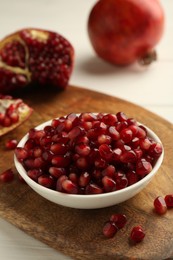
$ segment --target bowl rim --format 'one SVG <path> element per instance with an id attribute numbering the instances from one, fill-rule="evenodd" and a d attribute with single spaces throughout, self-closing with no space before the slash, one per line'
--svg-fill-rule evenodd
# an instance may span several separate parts
<path id="1" fill-rule="evenodd" d="M 18 160 L 15 154 L 14 155 L 14 160 L 15 166 L 18 172 L 23 178 L 24 180 L 36 189 L 42 190 L 42 191 L 50 194 L 50 195 L 67 197 L 77 199 L 81 198 L 85 200 L 91 198 L 96 198 L 109 197 L 115 195 L 120 195 L 126 192 L 130 192 L 132 190 L 137 189 L 143 184 L 148 183 L 148 182 L 157 172 L 161 165 L 163 161 L 164 155 L 164 148 L 162 143 L 160 139 L 155 132 L 148 127 L 140 122 L 137 122 L 138 125 L 141 125 L 145 127 L 147 131 L 147 135 L 152 138 L 153 138 L 154 141 L 161 143 L 162 147 L 162 153 L 158 159 L 157 160 L 151 172 L 143 178 L 137 182 L 131 185 L 119 190 L 111 191 L 113 192 L 108 192 L 97 194 L 71 194 L 54 190 L 51 189 L 43 186 L 39 184 L 33 180 L 27 175 L 26 171 L 23 166 Z M 40 130 L 51 123 L 53 119 L 51 119 L 33 128 Z M 18 147 L 23 147 L 23 146 L 28 138 L 28 133 L 23 136 L 23 137 L 19 142 L 17 146 Z M 58 117 L 54 119 L 58 119 L 60 117 Z"/>

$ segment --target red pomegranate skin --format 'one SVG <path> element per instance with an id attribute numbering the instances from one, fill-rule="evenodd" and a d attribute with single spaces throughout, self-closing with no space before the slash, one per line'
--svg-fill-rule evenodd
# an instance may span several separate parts
<path id="1" fill-rule="evenodd" d="M 111 63 L 118 65 L 128 65 L 147 55 L 159 41 L 163 35 L 164 27 L 164 13 L 159 1 L 160 0 L 100 0 L 95 4 L 90 13 L 88 21 L 88 32 L 91 43 L 98 56 Z"/>

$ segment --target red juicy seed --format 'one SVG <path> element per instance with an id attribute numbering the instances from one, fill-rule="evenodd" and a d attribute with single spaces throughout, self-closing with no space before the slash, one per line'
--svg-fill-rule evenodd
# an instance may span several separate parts
<path id="1" fill-rule="evenodd" d="M 117 148 L 113 150 L 113 152 L 112 157 L 114 161 L 120 161 L 120 158 L 122 154 L 122 150 L 119 148 Z"/>
<path id="2" fill-rule="evenodd" d="M 110 137 L 111 135 L 112 140 L 119 140 L 120 136 L 119 132 L 117 131 L 115 126 L 111 126 L 111 128 L 110 126 L 108 130 Z"/>
<path id="3" fill-rule="evenodd" d="M 35 147 L 33 150 L 33 155 L 36 159 L 36 157 L 40 157 L 42 154 L 42 149 L 39 147 Z"/>
<path id="4" fill-rule="evenodd" d="M 126 121 L 127 119 L 127 118 L 126 114 L 122 112 L 119 112 L 116 114 L 118 121 L 123 122 L 121 121 Z"/>
<path id="5" fill-rule="evenodd" d="M 120 138 L 126 143 L 130 142 L 132 140 L 133 134 L 132 130 L 131 130 L 127 128 L 123 129 L 120 133 Z"/>
<path id="6" fill-rule="evenodd" d="M 106 144 L 103 144 L 99 146 L 99 152 L 102 158 L 103 157 L 105 159 L 110 160 L 112 157 L 112 151 L 110 147 Z"/>
<path id="7" fill-rule="evenodd" d="M 99 169 L 95 169 L 92 173 L 92 177 L 97 180 L 101 179 L 102 175 L 101 171 Z"/>
<path id="8" fill-rule="evenodd" d="M 128 117 L 127 122 L 129 126 L 133 125 L 137 125 L 137 121 L 133 118 L 129 118 Z"/>
<path id="9" fill-rule="evenodd" d="M 62 183 L 62 187 L 64 190 L 65 191 L 68 193 L 73 194 L 77 194 L 78 193 L 78 189 L 77 185 L 70 180 L 66 179 L 68 180 L 64 180 Z"/>
<path id="10" fill-rule="evenodd" d="M 136 153 L 134 151 L 130 150 L 131 151 L 126 151 L 122 153 L 120 157 L 120 161 L 124 163 L 131 163 L 132 161 L 132 163 L 136 161 L 137 160 Z"/>
<path id="11" fill-rule="evenodd" d="M 15 154 L 18 160 L 21 161 L 22 161 L 28 157 L 28 153 L 26 149 L 19 147 L 18 146 L 15 150 Z"/>
<path id="12" fill-rule="evenodd" d="M 132 125 L 128 126 L 128 130 L 129 129 L 132 131 L 133 135 L 133 137 L 135 137 L 139 129 L 137 125 L 135 124 L 136 125 Z"/>
<path id="13" fill-rule="evenodd" d="M 138 180 L 138 176 L 135 171 L 130 171 L 126 173 L 126 177 L 128 181 L 128 186 L 129 186 L 137 182 Z"/>
<path id="14" fill-rule="evenodd" d="M 47 188 L 53 188 L 54 182 L 54 181 L 51 176 L 43 175 L 42 175 L 38 177 L 38 183 L 43 186 Z"/>
<path id="15" fill-rule="evenodd" d="M 23 161 L 23 165 L 25 169 L 34 169 L 35 168 L 34 159 L 29 158 L 24 160 Z"/>
<path id="16" fill-rule="evenodd" d="M 83 121 L 90 121 L 91 122 L 97 119 L 96 115 L 95 115 L 92 113 L 83 113 L 80 115 L 80 119 Z"/>
<path id="17" fill-rule="evenodd" d="M 79 157 L 76 162 L 76 166 L 80 169 L 84 169 L 88 168 L 88 162 L 86 158 L 84 157 Z"/>
<path id="18" fill-rule="evenodd" d="M 151 144 L 150 140 L 147 138 L 143 139 L 140 139 L 139 146 L 140 144 L 141 149 L 146 150 L 148 150 L 150 148 Z"/>
<path id="19" fill-rule="evenodd" d="M 103 159 L 101 158 L 97 158 L 94 163 L 95 167 L 98 168 L 105 168 L 107 166 L 107 162 Z"/>
<path id="20" fill-rule="evenodd" d="M 116 186 L 117 190 L 123 189 L 127 187 L 128 185 L 128 180 L 126 176 L 123 176 L 116 179 Z"/>
<path id="21" fill-rule="evenodd" d="M 99 135 L 98 138 L 98 143 L 101 144 L 105 144 L 103 143 L 107 144 L 110 144 L 111 142 L 111 137 L 107 135 L 101 134 L 103 135 Z"/>
<path id="22" fill-rule="evenodd" d="M 166 195 L 164 199 L 168 208 L 172 208 L 173 206 L 173 194 L 169 194 L 167 195 Z"/>
<path id="23" fill-rule="evenodd" d="M 158 158 L 162 153 L 162 149 L 163 151 L 162 146 L 160 143 L 152 143 L 149 149 L 149 155 L 155 158 Z"/>
<path id="24" fill-rule="evenodd" d="M 75 138 L 80 136 L 84 134 L 84 129 L 80 127 L 77 126 L 75 127 L 68 133 L 68 137 L 72 140 L 76 139 Z"/>
<path id="25" fill-rule="evenodd" d="M 79 181 L 78 182 L 80 187 L 86 187 L 88 184 L 90 180 L 90 174 L 87 172 L 83 172 L 79 177 Z"/>
<path id="26" fill-rule="evenodd" d="M 84 122 L 86 121 L 83 122 L 79 125 L 86 130 L 87 130 L 91 129 L 93 124 L 91 123 L 93 122 L 86 122 L 88 121 Z"/>
<path id="27" fill-rule="evenodd" d="M 118 230 L 118 229 L 114 223 L 115 222 L 108 221 L 104 224 L 103 229 L 103 235 L 108 238 L 113 238 L 117 232 Z"/>
<path id="28" fill-rule="evenodd" d="M 7 127 L 11 126 L 12 125 L 12 121 L 10 117 L 9 116 L 5 116 L 1 123 L 2 126 Z"/>
<path id="29" fill-rule="evenodd" d="M 103 175 L 101 176 L 107 176 L 114 179 L 116 170 L 115 171 L 115 167 L 112 165 L 107 166 L 104 170 L 103 170 L 101 174 Z"/>
<path id="30" fill-rule="evenodd" d="M 131 148 L 136 149 L 134 148 L 138 148 L 140 143 L 140 139 L 138 137 L 134 137 L 131 141 L 130 144 Z M 142 138 L 141 140 L 143 140 Z"/>
<path id="31" fill-rule="evenodd" d="M 77 138 L 76 137 L 75 143 L 78 144 L 84 144 L 88 145 L 89 144 L 89 140 L 87 136 L 81 136 Z"/>
<path id="32" fill-rule="evenodd" d="M 145 138 L 147 134 L 145 130 L 139 126 L 138 125 L 138 130 L 136 134 L 136 137 L 141 138 Z"/>
<path id="33" fill-rule="evenodd" d="M 85 194 L 89 194 L 87 195 L 92 194 L 99 194 L 103 193 L 103 192 L 102 188 L 101 188 L 97 185 L 93 183 L 91 183 L 87 185 L 85 190 Z"/>
<path id="34" fill-rule="evenodd" d="M 53 127 L 49 125 L 44 127 L 44 132 L 48 135 L 52 136 L 53 135 L 55 130 L 54 127 Z"/>
<path id="35" fill-rule="evenodd" d="M 143 151 L 139 148 L 135 149 L 134 150 L 134 151 L 138 160 L 139 159 L 143 156 Z"/>
<path id="36" fill-rule="evenodd" d="M 56 184 L 56 190 L 61 192 L 62 191 L 63 191 L 62 183 L 63 181 L 68 179 L 69 178 L 65 175 L 63 175 L 59 177 Z"/>
<path id="37" fill-rule="evenodd" d="M 37 182 L 38 181 L 38 177 L 42 175 L 43 173 L 41 169 L 32 169 L 33 170 L 29 170 L 27 173 L 28 176 L 32 179 Z"/>
<path id="38" fill-rule="evenodd" d="M 65 168 L 61 168 L 53 167 L 53 166 L 49 168 L 49 172 L 53 177 L 58 178 L 62 175 L 65 175 L 66 173 L 66 172 Z"/>
<path id="39" fill-rule="evenodd" d="M 45 162 L 46 161 L 50 162 L 53 158 L 54 155 L 51 151 L 47 150 L 42 153 L 42 158 Z"/>
<path id="40" fill-rule="evenodd" d="M 69 158 L 68 157 L 60 156 L 53 156 L 52 160 L 52 164 L 56 166 L 56 167 L 60 167 L 61 168 L 62 167 L 63 168 L 68 166 L 70 162 Z"/>
<path id="41" fill-rule="evenodd" d="M 118 120 L 116 115 L 112 114 L 106 114 L 108 115 L 104 115 L 102 119 L 102 121 L 106 124 L 110 126 L 112 126 L 116 124 Z"/>
<path id="42" fill-rule="evenodd" d="M 123 122 L 119 122 L 116 127 L 117 131 L 120 132 L 124 129 L 125 129 L 129 126 L 128 125 L 127 121 L 121 121 Z"/>
<path id="43" fill-rule="evenodd" d="M 133 228 L 130 235 L 131 240 L 136 243 L 140 242 L 144 239 L 145 235 L 145 233 L 142 227 L 140 226 L 137 226 L 133 227 Z"/>
<path id="44" fill-rule="evenodd" d="M 6 183 L 13 181 L 14 177 L 14 173 L 13 173 L 12 169 L 9 169 L 5 171 L 0 174 L 0 181 Z"/>
<path id="45" fill-rule="evenodd" d="M 152 168 L 152 167 L 151 163 L 147 161 L 144 159 L 139 159 L 136 164 L 136 173 L 142 177 L 143 177 L 151 172 Z"/>
<path id="46" fill-rule="evenodd" d="M 34 168 L 44 168 L 45 165 L 45 161 L 42 159 L 44 158 L 38 157 L 34 159 Z"/>
<path id="47" fill-rule="evenodd" d="M 154 200 L 154 208 L 156 212 L 157 213 L 161 215 L 166 213 L 167 209 L 167 206 L 165 201 L 163 197 L 159 196 Z"/>
<path id="48" fill-rule="evenodd" d="M 24 147 L 26 150 L 30 150 L 31 149 L 36 145 L 34 139 L 28 139 L 25 144 Z"/>
<path id="49" fill-rule="evenodd" d="M 68 146 L 65 145 L 60 143 L 55 143 L 57 144 L 53 144 L 50 146 L 50 150 L 55 154 L 60 155 L 64 155 L 68 150 Z"/>
<path id="50" fill-rule="evenodd" d="M 11 139 L 13 140 L 9 140 L 5 143 L 5 147 L 10 150 L 11 150 L 15 149 L 18 143 L 19 142 L 15 139 Z"/>
<path id="51" fill-rule="evenodd" d="M 116 189 L 116 182 L 111 178 L 107 176 L 104 176 L 102 179 L 103 186 L 105 191 L 108 192 L 115 191 Z"/>
<path id="52" fill-rule="evenodd" d="M 10 114 L 9 117 L 10 118 L 12 123 L 17 123 L 19 120 L 19 116 L 17 112 L 14 112 Z"/>
<path id="53" fill-rule="evenodd" d="M 122 214 L 117 214 L 119 213 L 111 215 L 110 220 L 112 222 L 114 222 L 118 229 L 120 229 L 124 227 L 127 222 L 127 218 L 126 215 Z"/>
<path id="54" fill-rule="evenodd" d="M 89 155 L 91 149 L 88 145 L 81 143 L 83 144 L 79 144 L 75 146 L 75 149 L 76 153 L 77 153 L 82 156 L 86 156 Z"/>
<path id="55" fill-rule="evenodd" d="M 73 183 L 77 184 L 78 182 L 78 177 L 76 173 L 71 172 L 68 177 L 70 181 L 71 180 Z"/>

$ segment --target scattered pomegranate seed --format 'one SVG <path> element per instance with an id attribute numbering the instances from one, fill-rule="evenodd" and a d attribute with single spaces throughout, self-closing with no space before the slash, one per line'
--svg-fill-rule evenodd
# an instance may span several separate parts
<path id="1" fill-rule="evenodd" d="M 104 224 L 103 231 L 103 233 L 105 237 L 109 238 L 113 238 L 116 233 L 117 233 L 118 229 L 114 222 L 108 221 Z"/>
<path id="2" fill-rule="evenodd" d="M 144 239 L 145 235 L 145 233 L 142 227 L 140 226 L 137 226 L 133 227 L 133 228 L 130 235 L 131 240 L 136 243 L 140 242 Z"/>
<path id="3" fill-rule="evenodd" d="M 15 139 L 10 139 L 12 140 L 8 140 L 5 144 L 5 146 L 8 150 L 12 150 L 15 149 L 18 143 L 19 142 Z"/>
<path id="4" fill-rule="evenodd" d="M 129 119 L 124 113 L 120 112 L 116 114 L 105 114 L 101 113 L 97 114 L 86 112 L 78 115 L 74 113 L 52 120 L 50 125 L 46 126 L 40 130 L 30 128 L 28 138 L 23 148 L 18 146 L 15 150 L 16 157 L 20 161 L 30 177 L 42 185 L 52 189 L 67 193 L 92 194 L 97 194 L 119 190 L 135 183 L 150 173 L 162 150 L 162 146 L 147 136 L 147 132 L 145 127 L 137 125 L 136 121 L 131 118 Z M 36 176 L 39 171 L 43 174 Z"/>
<path id="5" fill-rule="evenodd" d="M 157 213 L 161 215 L 166 213 L 167 209 L 167 206 L 165 201 L 163 197 L 159 196 L 154 200 L 154 208 L 156 212 Z"/>
<path id="6" fill-rule="evenodd" d="M 169 194 L 165 196 L 165 201 L 168 208 L 172 208 L 173 206 L 173 194 Z"/>
<path id="7" fill-rule="evenodd" d="M 114 222 L 118 229 L 120 229 L 124 227 L 127 222 L 127 217 L 123 214 L 117 214 L 119 213 L 111 215 L 110 220 L 112 222 Z"/>
<path id="8" fill-rule="evenodd" d="M 14 177 L 14 171 L 13 173 L 12 169 L 9 169 L 0 174 L 0 181 L 1 181 L 5 183 L 6 182 L 7 183 L 13 181 Z"/>

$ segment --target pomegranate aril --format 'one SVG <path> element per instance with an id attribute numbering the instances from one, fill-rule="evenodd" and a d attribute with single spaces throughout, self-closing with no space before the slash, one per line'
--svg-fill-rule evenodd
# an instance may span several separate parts
<path id="1" fill-rule="evenodd" d="M 83 128 L 77 126 L 75 127 L 68 133 L 68 137 L 72 140 L 73 140 L 78 137 L 84 134 L 84 132 L 85 132 Z"/>
<path id="2" fill-rule="evenodd" d="M 12 140 L 8 140 L 5 144 L 5 146 L 8 150 L 12 150 L 15 149 L 18 143 L 19 142 L 15 139 L 10 139 Z"/>
<path id="3" fill-rule="evenodd" d="M 126 176 L 123 176 L 119 178 L 116 178 L 116 186 L 117 190 L 123 189 L 127 187 L 128 185 L 128 180 Z"/>
<path id="4" fill-rule="evenodd" d="M 86 158 L 84 157 L 79 157 L 76 161 L 76 166 L 80 169 L 87 169 L 89 165 L 88 166 L 88 162 Z"/>
<path id="5" fill-rule="evenodd" d="M 108 238 L 113 238 L 117 232 L 118 230 L 118 229 L 114 222 L 110 221 L 108 221 L 104 224 L 103 229 L 103 235 Z"/>
<path id="6" fill-rule="evenodd" d="M 151 163 L 142 158 L 143 159 L 139 159 L 136 164 L 136 172 L 139 176 L 143 177 L 151 172 L 152 168 L 152 167 Z"/>
<path id="7" fill-rule="evenodd" d="M 78 183 L 80 187 L 86 187 L 88 184 L 90 180 L 90 174 L 88 172 L 85 172 L 81 173 L 81 175 L 79 177 Z"/>
<path id="8" fill-rule="evenodd" d="M 154 200 L 154 206 L 155 212 L 161 215 L 166 213 L 167 209 L 167 205 L 163 197 L 159 196 Z"/>
<path id="9" fill-rule="evenodd" d="M 120 229 L 124 227 L 127 222 L 127 218 L 126 215 L 117 213 L 118 214 L 115 214 L 111 215 L 110 220 L 112 222 L 114 222 L 118 229 Z"/>
<path id="10" fill-rule="evenodd" d="M 42 175 L 38 177 L 38 183 L 43 186 L 47 188 L 53 188 L 54 184 L 54 181 L 52 177 L 47 175 Z"/>
<path id="11" fill-rule="evenodd" d="M 143 138 L 145 139 L 140 139 L 139 144 L 141 149 L 146 150 L 148 150 L 150 148 L 151 144 L 150 140 L 147 138 Z"/>
<path id="12" fill-rule="evenodd" d="M 133 133 L 131 129 L 126 128 L 124 129 L 120 132 L 120 138 L 126 143 L 130 142 L 131 141 L 133 137 Z"/>
<path id="13" fill-rule="evenodd" d="M 103 189 L 96 184 L 92 183 L 91 183 L 87 185 L 85 190 L 85 194 L 89 194 L 87 195 L 92 194 L 99 194 L 103 193 Z"/>
<path id="14" fill-rule="evenodd" d="M 104 189 L 104 191 L 109 192 L 117 190 L 116 189 L 116 182 L 111 178 L 107 176 L 105 176 L 102 178 L 102 182 Z"/>
<path id="15" fill-rule="evenodd" d="M 122 122 L 127 120 L 127 116 L 126 115 L 124 112 L 119 112 L 116 114 L 118 121 Z"/>
<path id="16" fill-rule="evenodd" d="M 32 169 L 28 171 L 27 174 L 31 179 L 37 182 L 38 181 L 38 177 L 42 175 L 43 173 L 41 169 Z"/>
<path id="17" fill-rule="evenodd" d="M 60 167 L 64 168 L 68 166 L 70 162 L 69 158 L 64 156 L 53 156 L 52 161 L 51 159 L 52 164 L 56 166 L 57 167 L 59 167 L 62 168 Z"/>
<path id="18" fill-rule="evenodd" d="M 98 138 L 98 143 L 101 144 L 110 144 L 111 142 L 111 137 L 107 135 L 101 134 L 103 135 L 99 135 Z"/>
<path id="19" fill-rule="evenodd" d="M 52 152 L 57 155 L 64 155 L 68 150 L 68 146 L 65 145 L 60 143 L 55 143 L 57 144 L 52 144 L 50 147 L 51 152 Z"/>
<path id="20" fill-rule="evenodd" d="M 78 189 L 77 185 L 70 180 L 67 179 L 63 181 L 62 184 L 62 188 L 63 188 L 65 192 L 72 194 L 77 194 L 78 193 Z"/>
<path id="21" fill-rule="evenodd" d="M 106 124 L 110 126 L 114 126 L 117 122 L 118 120 L 116 115 L 114 114 L 106 114 L 108 115 L 104 115 L 102 118 L 102 121 Z"/>
<path id="22" fill-rule="evenodd" d="M 15 150 L 15 154 L 18 160 L 21 161 L 22 161 L 28 157 L 28 152 L 25 148 L 17 147 Z"/>
<path id="23" fill-rule="evenodd" d="M 74 183 L 77 184 L 78 182 L 78 177 L 76 173 L 71 172 L 68 176 L 69 180 L 70 180 Z"/>
<path id="24" fill-rule="evenodd" d="M 42 149 L 39 147 L 35 147 L 33 150 L 33 155 L 36 159 L 36 157 L 40 157 L 42 154 Z"/>
<path id="25" fill-rule="evenodd" d="M 138 126 L 138 130 L 136 134 L 136 137 L 141 138 L 145 138 L 147 134 L 145 129 L 141 128 L 143 127 Z"/>
<path id="26" fill-rule="evenodd" d="M 129 171 L 126 173 L 126 177 L 128 181 L 128 186 L 129 186 L 135 183 L 139 180 L 138 176 L 135 171 Z"/>
<path id="27" fill-rule="evenodd" d="M 61 192 L 62 191 L 63 191 L 62 183 L 63 181 L 68 179 L 69 178 L 65 175 L 63 175 L 59 177 L 56 183 L 56 190 Z"/>
<path id="28" fill-rule="evenodd" d="M 109 145 L 105 144 L 103 144 L 99 146 L 99 152 L 102 158 L 107 159 L 105 160 L 110 160 L 112 157 L 113 152 L 112 151 Z"/>
<path id="29" fill-rule="evenodd" d="M 8 169 L 0 174 L 0 181 L 6 183 L 13 181 L 14 177 L 14 173 L 11 168 L 9 169 Z"/>
<path id="30" fill-rule="evenodd" d="M 136 243 L 140 242 L 144 239 L 145 235 L 145 233 L 142 227 L 140 226 L 135 226 L 131 231 L 130 238 L 132 241 Z"/>
<path id="31" fill-rule="evenodd" d="M 85 144 L 81 143 L 75 146 L 75 148 L 76 153 L 77 153 L 82 156 L 86 156 L 89 155 L 91 149 L 90 146 L 89 146 Z"/>
<path id="32" fill-rule="evenodd" d="M 82 121 L 91 121 L 91 122 L 97 119 L 96 115 L 92 113 L 81 113 L 80 118 Z"/>
<path id="33" fill-rule="evenodd" d="M 114 165 L 109 165 L 101 172 L 102 176 L 107 176 L 113 179 L 115 178 L 115 174 L 116 170 Z"/>
<path id="34" fill-rule="evenodd" d="M 119 140 L 120 136 L 120 133 L 117 131 L 115 126 L 110 126 L 108 130 L 108 132 L 110 136 L 112 139 L 113 140 Z"/>
<path id="35" fill-rule="evenodd" d="M 61 168 L 53 167 L 53 166 L 49 168 L 49 172 L 51 175 L 52 176 L 56 178 L 58 178 L 62 175 L 65 175 L 66 173 L 66 169 L 65 168 Z"/>
<path id="36" fill-rule="evenodd" d="M 164 199 L 166 204 L 168 208 L 172 208 L 173 206 L 173 194 L 170 194 L 166 195 Z"/>
<path id="37" fill-rule="evenodd" d="M 153 158 L 158 158 L 161 154 L 163 149 L 161 144 L 159 143 L 152 143 L 150 147 L 148 152 L 150 156 L 155 157 Z"/>
<path id="38" fill-rule="evenodd" d="M 136 153 L 132 150 L 128 151 L 126 151 L 122 153 L 120 157 L 120 161 L 123 163 L 131 163 L 132 162 L 133 163 L 137 160 Z"/>

